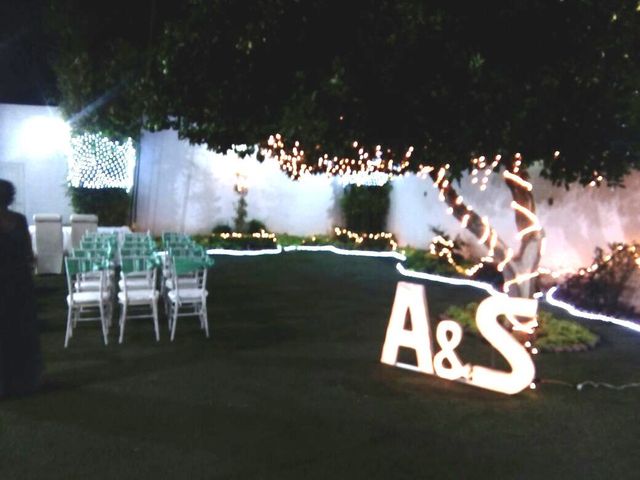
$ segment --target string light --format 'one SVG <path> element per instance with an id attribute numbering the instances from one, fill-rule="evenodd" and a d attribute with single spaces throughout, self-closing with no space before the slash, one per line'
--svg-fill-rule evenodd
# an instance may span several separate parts
<path id="1" fill-rule="evenodd" d="M 513 257 L 514 253 L 512 248 L 508 248 L 505 257 L 502 261 L 498 263 L 497 268 L 498 272 L 502 272 L 507 264 L 510 262 Z"/>
<path id="2" fill-rule="evenodd" d="M 357 245 L 361 244 L 366 240 L 372 240 L 376 241 L 381 240 L 386 240 L 391 251 L 397 251 L 398 245 L 392 233 L 388 232 L 368 233 L 360 233 L 354 232 L 345 228 L 335 227 L 334 232 L 337 240 L 342 240 L 345 238 L 353 242 Z"/>
<path id="3" fill-rule="evenodd" d="M 455 260 L 453 256 L 453 250 L 455 246 L 454 242 L 445 238 L 441 235 L 437 235 L 432 238 L 429 247 L 429 253 L 434 256 L 445 259 L 459 274 L 462 274 L 468 277 L 472 277 L 479 270 L 485 265 L 482 261 L 477 263 L 469 268 L 465 268 L 459 265 Z"/>
<path id="4" fill-rule="evenodd" d="M 123 188 L 129 191 L 133 186 L 136 152 L 132 139 L 128 138 L 124 143 L 113 141 L 101 134 L 85 133 L 71 138 L 72 153 L 69 158 L 68 171 L 68 181 L 72 187 L 97 189 L 108 188 Z"/>
<path id="5" fill-rule="evenodd" d="M 233 232 L 227 233 L 228 232 L 217 234 L 211 234 L 212 237 L 218 237 L 224 240 L 231 238 L 238 239 L 248 239 L 252 238 L 259 239 L 271 239 L 275 243 L 277 242 L 277 238 L 275 234 L 267 232 L 263 229 L 261 229 L 260 232 L 248 233 Z"/>
<path id="6" fill-rule="evenodd" d="M 529 226 L 522 229 L 517 232 L 517 236 L 520 240 L 526 235 L 533 232 L 542 230 L 541 226 L 536 215 L 532 211 L 515 201 L 511 201 L 511 207 L 515 210 L 524 215 L 531 223 Z"/>
<path id="7" fill-rule="evenodd" d="M 314 163 L 308 162 L 304 151 L 297 140 L 290 150 L 286 145 L 281 134 L 270 135 L 267 141 L 267 147 L 264 151 L 265 155 L 276 160 L 281 170 L 296 180 L 307 175 L 323 174 L 337 178 L 342 185 L 352 184 L 357 185 L 380 186 L 385 184 L 393 177 L 403 176 L 407 171 L 414 148 L 410 146 L 401 158 L 396 159 L 391 156 L 390 150 L 384 151 L 381 145 L 377 145 L 373 151 L 366 151 L 356 140 L 351 145 L 356 151 L 353 157 L 339 157 L 326 154 L 320 154 Z"/>
<path id="8" fill-rule="evenodd" d="M 548 290 L 545 296 L 545 300 L 552 306 L 562 309 L 574 317 L 592 320 L 596 320 L 617 325 L 639 333 L 640 333 L 640 324 L 629 320 L 620 319 L 613 317 L 601 314 L 583 311 L 568 303 L 557 299 L 554 296 L 558 288 L 554 286 Z"/>
<path id="9" fill-rule="evenodd" d="M 512 173 L 507 170 L 506 169 L 503 173 L 503 177 L 506 179 L 518 184 L 524 188 L 529 191 L 533 191 L 533 185 L 529 182 L 524 180 L 519 176 L 516 175 Z"/>

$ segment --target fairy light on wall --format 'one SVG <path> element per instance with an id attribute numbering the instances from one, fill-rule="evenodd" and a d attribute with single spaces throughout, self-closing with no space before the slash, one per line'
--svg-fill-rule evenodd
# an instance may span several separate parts
<path id="1" fill-rule="evenodd" d="M 264 152 L 266 156 L 274 159 L 278 162 L 280 169 L 295 180 L 308 175 L 321 174 L 337 178 L 342 185 L 354 184 L 360 186 L 382 186 L 394 177 L 404 175 L 407 171 L 414 147 L 409 147 L 401 158 L 394 157 L 390 149 L 384 150 L 381 145 L 376 145 L 374 149 L 368 151 L 357 141 L 353 141 L 351 146 L 354 150 L 353 156 L 349 157 L 330 156 L 329 154 L 319 154 L 315 162 L 309 159 L 299 141 L 295 141 L 291 148 L 286 145 L 282 135 L 278 133 L 269 137 Z"/>
<path id="2" fill-rule="evenodd" d="M 69 159 L 69 166 L 68 181 L 72 187 L 76 187 L 96 189 L 109 188 L 122 188 L 129 191 L 133 185 L 136 156 L 136 150 L 130 137 L 123 143 L 113 141 L 101 134 L 85 133 L 71 138 L 72 153 Z"/>
<path id="3" fill-rule="evenodd" d="M 337 240 L 342 240 L 346 239 L 353 242 L 357 245 L 361 244 L 367 240 L 379 241 L 380 240 L 388 243 L 388 248 L 392 251 L 396 251 L 399 246 L 392 233 L 388 232 L 368 233 L 362 233 L 354 232 L 345 228 L 335 227 L 334 230 L 335 236 Z"/>

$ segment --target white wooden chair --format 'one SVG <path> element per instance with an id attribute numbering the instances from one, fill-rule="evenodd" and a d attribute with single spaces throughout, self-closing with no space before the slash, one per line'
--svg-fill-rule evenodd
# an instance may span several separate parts
<path id="1" fill-rule="evenodd" d="M 153 318 L 156 340 L 159 341 L 158 304 L 159 293 L 156 288 L 156 263 L 148 257 L 122 257 L 121 262 L 121 279 L 119 283 L 121 290 L 118 294 L 118 300 L 121 309 L 120 320 L 120 330 L 119 343 L 123 343 L 125 326 L 127 318 Z M 147 277 L 139 277 L 140 272 L 147 272 Z M 131 314 L 130 309 L 135 309 L 134 315 Z"/>
<path id="2" fill-rule="evenodd" d="M 91 259 L 66 257 L 65 264 L 68 292 L 67 298 L 68 312 L 67 323 L 64 346 L 68 346 L 69 339 L 73 337 L 73 330 L 78 322 L 93 321 L 100 321 L 104 343 L 108 345 L 108 329 L 111 312 L 110 296 L 105 284 L 106 275 L 104 266 Z M 82 280 L 82 275 L 89 272 L 98 272 L 99 278 L 99 290 L 87 291 L 79 291 L 76 287 Z"/>
<path id="3" fill-rule="evenodd" d="M 200 321 L 200 326 L 205 332 L 206 337 L 209 338 L 209 329 L 206 303 L 208 294 L 206 289 L 207 271 L 212 264 L 208 259 L 193 257 L 171 257 L 172 280 L 171 289 L 167 292 L 169 329 L 171 333 L 171 341 L 174 340 L 178 316 L 197 316 Z M 181 286 L 181 279 L 187 279 L 191 283 L 195 277 L 195 286 L 191 285 L 186 287 Z"/>

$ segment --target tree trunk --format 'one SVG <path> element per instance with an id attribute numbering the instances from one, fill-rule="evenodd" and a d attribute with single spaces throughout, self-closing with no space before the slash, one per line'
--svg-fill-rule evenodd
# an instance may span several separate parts
<path id="1" fill-rule="evenodd" d="M 495 263 L 499 271 L 503 272 L 504 282 L 504 289 L 510 296 L 530 298 L 536 291 L 538 270 L 544 235 L 535 215 L 535 203 L 528 179 L 528 172 L 520 166 L 519 155 L 505 174 L 505 181 L 512 194 L 516 225 L 520 236 L 520 246 L 516 254 L 506 244 L 492 227 L 469 206 L 465 204 L 447 179 L 445 169 L 431 170 L 429 174 L 440 192 L 440 199 L 446 203 L 450 213 L 489 250 L 483 261 Z"/>

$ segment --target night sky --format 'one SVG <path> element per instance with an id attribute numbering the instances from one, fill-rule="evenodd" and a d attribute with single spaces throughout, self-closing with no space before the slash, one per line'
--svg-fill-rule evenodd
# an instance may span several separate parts
<path id="1" fill-rule="evenodd" d="M 0 103 L 11 103 L 40 105 L 57 103 L 57 92 L 54 74 L 50 66 L 50 60 L 55 48 L 43 24 L 46 0 L 0 0 Z"/>

